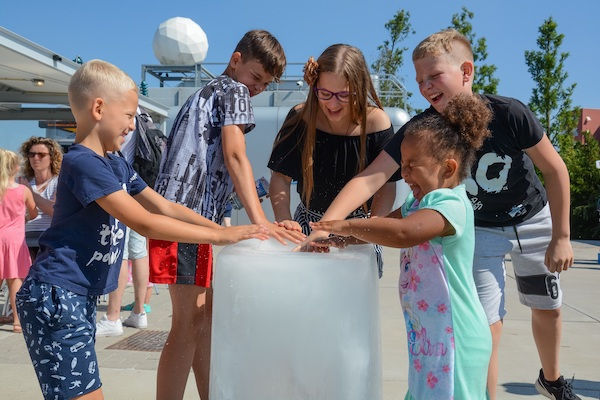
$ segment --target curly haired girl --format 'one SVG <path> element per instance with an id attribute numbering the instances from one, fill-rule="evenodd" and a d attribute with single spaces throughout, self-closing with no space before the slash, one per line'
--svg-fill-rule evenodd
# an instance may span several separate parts
<path id="1" fill-rule="evenodd" d="M 470 169 L 475 153 L 489 134 L 487 127 L 491 117 L 491 111 L 479 97 L 459 95 L 449 102 L 443 114 L 428 114 L 409 122 L 401 145 L 402 159 L 402 176 L 412 190 L 404 205 L 386 218 L 363 220 L 327 221 L 312 224 L 313 229 L 354 237 L 387 246 L 402 248 L 400 279 L 400 296 L 406 324 L 409 359 L 409 387 L 406 399 L 465 399 L 482 400 L 486 398 L 487 369 L 491 353 L 491 336 L 486 317 L 478 297 L 473 276 L 474 234 L 474 213 L 462 182 Z"/>

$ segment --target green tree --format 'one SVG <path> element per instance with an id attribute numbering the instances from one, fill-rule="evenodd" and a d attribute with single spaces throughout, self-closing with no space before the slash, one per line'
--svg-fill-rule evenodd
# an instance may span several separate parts
<path id="1" fill-rule="evenodd" d="M 559 135 L 566 135 L 571 136 L 577 125 L 576 112 L 578 108 L 572 106 L 572 94 L 577 84 L 566 85 L 568 74 L 564 64 L 570 53 L 559 51 L 565 36 L 557 32 L 557 23 L 549 16 L 538 29 L 539 33 L 537 40 L 538 50 L 525 51 L 525 60 L 532 78 L 536 85 L 533 89 L 529 105 L 531 109 L 537 116 L 553 144 L 559 145 Z"/>
<path id="2" fill-rule="evenodd" d="M 583 132 L 584 142 L 575 141 L 573 135 L 582 111 L 572 104 L 572 94 L 577 84 L 567 84 L 568 74 L 564 65 L 570 54 L 560 49 L 565 36 L 558 32 L 556 22 L 549 16 L 538 29 L 537 50 L 525 51 L 525 60 L 532 78 L 535 83 L 529 105 L 540 121 L 549 138 L 557 148 L 569 171 L 571 198 L 571 237 L 576 238 L 595 239 L 600 238 L 600 229 L 596 204 L 600 191 L 600 170 L 595 168 L 595 161 L 600 159 L 600 144 L 587 132 Z"/>
<path id="3" fill-rule="evenodd" d="M 414 111 L 408 102 L 412 94 L 405 89 L 403 83 L 403 79 L 398 76 L 398 72 L 404 62 L 404 56 L 408 48 L 400 44 L 411 34 L 415 34 L 410 22 L 410 12 L 403 10 L 399 10 L 384 26 L 389 33 L 389 39 L 384 40 L 383 44 L 378 47 L 379 54 L 377 59 L 372 65 L 372 70 L 380 76 L 380 94 L 381 100 L 384 106 L 404 108 L 409 113 Z"/>
<path id="4" fill-rule="evenodd" d="M 558 140 L 562 156 L 569 172 L 571 187 L 571 237 L 579 239 L 600 239 L 600 231 L 599 216 L 597 212 L 597 204 L 600 194 L 600 170 L 595 167 L 596 160 L 600 160 L 600 145 L 589 132 L 589 131 L 582 132 L 583 142 L 575 141 L 572 135 L 559 135 Z"/>
<path id="5" fill-rule="evenodd" d="M 483 93 L 496 94 L 499 81 L 494 75 L 498 68 L 493 64 L 485 64 L 484 61 L 488 58 L 486 38 L 482 37 L 476 39 L 471 22 L 475 14 L 463 6 L 460 13 L 452 15 L 451 25 L 450 27 L 455 29 L 466 37 L 471 42 L 475 67 L 473 87 L 473 91 L 477 93 Z"/>

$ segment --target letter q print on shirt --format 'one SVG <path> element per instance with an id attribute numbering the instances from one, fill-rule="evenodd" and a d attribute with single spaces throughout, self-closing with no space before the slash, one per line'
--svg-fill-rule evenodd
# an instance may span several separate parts
<path id="1" fill-rule="evenodd" d="M 490 152 L 483 155 L 479 160 L 474 178 L 466 178 L 465 183 L 466 189 L 470 195 L 475 196 L 478 194 L 478 187 L 489 193 L 499 193 L 504 189 L 507 182 L 509 172 L 512 164 L 512 158 L 507 155 L 501 156 L 493 152 Z"/>

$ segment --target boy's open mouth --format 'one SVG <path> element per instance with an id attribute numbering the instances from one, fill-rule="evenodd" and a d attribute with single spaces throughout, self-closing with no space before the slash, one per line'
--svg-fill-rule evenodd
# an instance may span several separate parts
<path id="1" fill-rule="evenodd" d="M 430 97 L 431 101 L 431 103 L 436 103 L 442 98 L 443 94 L 444 93 L 440 93 L 435 95 L 434 95 Z"/>

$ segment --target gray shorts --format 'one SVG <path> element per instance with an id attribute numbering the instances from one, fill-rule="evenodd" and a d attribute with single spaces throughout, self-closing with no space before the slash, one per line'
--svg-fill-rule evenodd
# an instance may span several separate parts
<path id="1" fill-rule="evenodd" d="M 550 310 L 560 308 L 562 301 L 562 291 L 560 286 L 558 273 L 550 273 L 544 263 L 545 253 L 551 239 L 552 231 L 552 226 L 549 208 L 547 204 L 543 209 L 531 218 L 516 226 L 500 227 L 475 227 L 475 250 L 473 268 L 474 277 L 479 297 L 488 319 L 489 325 L 501 320 L 506 316 L 505 303 L 505 285 L 506 273 L 504 259 L 506 254 L 510 254 L 512 262 L 521 304 L 535 309 Z"/>
<path id="2" fill-rule="evenodd" d="M 138 233 L 127 227 L 123 255 L 123 260 L 134 260 L 142 258 L 148 256 L 146 238 L 142 236 Z"/>

